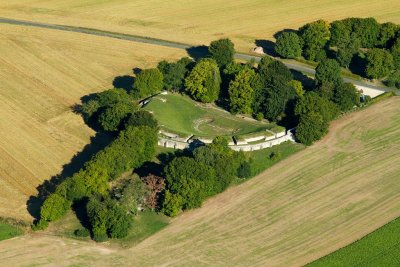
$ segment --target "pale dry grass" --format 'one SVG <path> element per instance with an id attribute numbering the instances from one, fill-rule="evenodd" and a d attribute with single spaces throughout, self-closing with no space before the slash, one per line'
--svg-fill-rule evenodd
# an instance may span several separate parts
<path id="1" fill-rule="evenodd" d="M 31 220 L 26 208 L 26 202 L 31 194 L 36 194 L 36 186 L 60 172 L 63 164 L 68 164 L 74 154 L 80 151 L 89 141 L 94 132 L 85 125 L 80 116 L 73 113 L 70 107 L 84 95 L 112 87 L 112 81 L 115 76 L 132 73 L 132 68 L 153 66 L 161 59 L 175 59 L 184 55 L 184 51 L 172 49 L 74 33 L 62 32 L 43 29 L 27 28 L 16 26 L 0 25 L 0 177 L 0 216 Z"/>
<path id="2" fill-rule="evenodd" d="M 131 249 L 125 250 L 118 250 L 106 244 L 101 246 L 88 243 L 50 236 L 39 235 L 20 237 L 0 243 L 0 262 L 18 265 L 39 263 L 53 265 L 62 261 L 63 265 L 76 264 L 103 266 L 117 265 L 136 266 L 300 266 L 333 251 L 358 239 L 400 215 L 399 151 L 400 147 L 400 98 L 393 97 L 357 113 L 351 114 L 335 122 L 330 130 L 330 134 L 322 141 L 279 163 L 260 175 L 207 201 L 202 208 L 185 213 L 174 220 L 172 224 Z"/>
<path id="3" fill-rule="evenodd" d="M 373 0 L 295 0 L 287 1 L 265 0 L 237 0 L 233 1 L 217 0 L 174 0 L 170 1 L 156 0 L 85 0 L 66 0 L 62 1 L 46 0 L 15 0 L 0 2 L 0 16 L 21 19 L 95 28 L 112 31 L 153 37 L 192 44 L 207 44 L 212 40 L 223 37 L 231 37 L 239 50 L 247 52 L 254 46 L 254 39 L 272 39 L 274 33 L 286 28 L 296 28 L 308 22 L 319 19 L 333 20 L 353 16 L 367 17 L 374 16 L 380 21 L 392 21 L 400 24 L 400 1 L 396 0 L 377 1 Z"/>

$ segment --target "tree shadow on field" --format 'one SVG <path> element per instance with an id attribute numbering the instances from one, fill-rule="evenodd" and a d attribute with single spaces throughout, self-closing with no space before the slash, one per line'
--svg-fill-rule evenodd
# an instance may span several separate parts
<path id="1" fill-rule="evenodd" d="M 123 75 L 125 76 L 118 76 L 114 78 L 113 83 L 112 83 L 115 88 L 121 88 L 125 90 L 129 93 L 133 88 L 133 86 L 135 79 L 133 76 L 127 75 Z"/>
<path id="2" fill-rule="evenodd" d="M 255 45 L 263 48 L 263 52 L 268 55 L 273 57 L 277 57 L 279 56 L 275 51 L 275 43 L 269 40 L 255 40 Z"/>
<path id="3" fill-rule="evenodd" d="M 50 194 L 54 192 L 58 185 L 63 182 L 66 178 L 71 176 L 75 173 L 79 171 L 89 159 L 98 152 L 106 147 L 113 139 L 112 135 L 105 133 L 96 133 L 96 135 L 91 138 L 90 143 L 85 146 L 82 151 L 73 156 L 69 163 L 63 165 L 61 173 L 53 176 L 50 179 L 46 180 L 36 188 L 38 193 L 30 197 L 26 204 L 28 212 L 37 220 L 40 216 L 40 208 L 44 201 Z"/>
<path id="4" fill-rule="evenodd" d="M 200 59 L 209 57 L 210 55 L 209 56 L 208 46 L 202 45 L 198 46 L 194 46 L 186 49 L 186 50 L 190 57 L 192 57 L 195 61 L 199 61 Z"/>

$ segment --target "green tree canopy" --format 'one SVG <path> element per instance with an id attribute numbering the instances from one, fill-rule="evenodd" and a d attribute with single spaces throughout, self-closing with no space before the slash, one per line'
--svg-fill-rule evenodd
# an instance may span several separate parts
<path id="1" fill-rule="evenodd" d="M 164 60 L 158 63 L 157 68 L 161 71 L 163 75 L 163 79 L 164 89 L 171 91 L 171 90 L 178 91 L 182 90 L 184 83 L 184 79 L 191 68 L 193 61 L 186 57 L 180 59 L 180 60 L 176 62 L 170 63 Z"/>
<path id="2" fill-rule="evenodd" d="M 62 196 L 56 193 L 53 193 L 47 198 L 41 208 L 40 213 L 41 220 L 50 221 L 54 221 L 59 219 L 68 211 L 71 206 L 72 202 L 68 200 Z"/>
<path id="3" fill-rule="evenodd" d="M 284 32 L 278 36 L 276 40 L 275 50 L 278 54 L 284 58 L 295 58 L 301 56 L 302 50 L 302 41 L 300 37 L 294 32 Z"/>
<path id="4" fill-rule="evenodd" d="M 310 92 L 305 94 L 303 98 L 300 98 L 296 105 L 295 110 L 295 115 L 299 116 L 300 118 L 310 113 L 315 113 L 321 115 L 322 119 L 328 122 L 334 119 L 339 114 L 339 110 L 337 106 L 332 102 L 327 99 L 320 96 L 314 92 Z"/>
<path id="5" fill-rule="evenodd" d="M 368 51 L 366 56 L 367 62 L 365 72 L 366 73 L 368 77 L 376 79 L 378 78 L 382 78 L 388 75 L 394 68 L 393 56 L 386 50 L 382 49 L 373 48 Z"/>
<path id="6" fill-rule="evenodd" d="M 341 76 L 341 69 L 339 64 L 336 60 L 330 59 L 325 59 L 319 63 L 316 69 L 315 79 L 317 84 L 317 86 L 319 86 L 326 83 L 331 83 L 335 85 L 335 86 L 340 85 L 343 81 L 342 77 Z"/>
<path id="7" fill-rule="evenodd" d="M 235 49 L 234 50 L 234 45 L 230 39 L 219 39 L 221 40 L 212 41 L 210 44 L 209 49 L 209 53 L 213 59 L 217 62 L 218 66 L 222 69 L 223 68 L 230 63 L 232 63 L 234 59 Z"/>
<path id="8" fill-rule="evenodd" d="M 209 103 L 213 102 L 218 99 L 219 94 L 220 90 L 221 79 L 219 69 L 217 63 L 212 59 L 201 59 L 196 65 L 190 73 L 185 80 L 185 84 L 186 90 L 194 99 L 205 103 Z"/>
<path id="9" fill-rule="evenodd" d="M 150 112 L 143 110 L 139 110 L 129 116 L 127 120 L 126 119 L 125 128 L 129 126 L 147 126 L 151 128 L 157 128 L 158 126 L 158 122 Z"/>
<path id="10" fill-rule="evenodd" d="M 398 70 L 400 70 L 400 34 L 399 36 L 391 48 L 391 52 L 393 59 L 394 67 Z"/>
<path id="11" fill-rule="evenodd" d="M 302 143 L 306 145 L 310 145 L 321 138 L 327 133 L 328 129 L 328 122 L 323 119 L 321 115 L 317 113 L 312 112 L 302 116 L 301 115 L 299 124 L 296 129 L 296 138 Z"/>
<path id="12" fill-rule="evenodd" d="M 345 111 L 351 110 L 354 106 L 356 106 L 360 104 L 360 93 L 359 93 L 354 85 L 350 83 L 343 83 L 343 84 L 337 87 L 336 88 L 333 101 L 337 104 L 340 109 L 340 110 Z"/>
<path id="13" fill-rule="evenodd" d="M 121 122 L 131 114 L 135 112 L 137 108 L 137 106 L 132 103 L 120 102 L 106 108 L 100 115 L 98 121 L 103 130 L 110 131 L 116 131 L 120 129 Z"/>
<path id="14" fill-rule="evenodd" d="M 133 86 L 132 95 L 137 99 L 144 97 L 150 96 L 161 91 L 163 87 L 163 75 L 159 69 L 155 68 L 151 69 L 147 69 L 143 70 L 137 75 Z"/>
<path id="15" fill-rule="evenodd" d="M 324 48 L 330 37 L 329 24 L 327 21 L 321 20 L 317 20 L 319 21 L 312 22 L 305 25 L 299 29 L 299 35 L 303 41 L 303 55 L 306 59 L 310 60 L 319 61 L 325 58 L 326 56 Z"/>
<path id="16" fill-rule="evenodd" d="M 229 100 L 230 108 L 231 112 L 236 113 L 245 113 L 250 114 L 252 111 L 251 107 L 253 102 L 253 88 L 251 87 L 251 83 L 255 73 L 252 69 L 246 68 L 235 75 L 235 79 L 230 82 L 229 89 Z"/>

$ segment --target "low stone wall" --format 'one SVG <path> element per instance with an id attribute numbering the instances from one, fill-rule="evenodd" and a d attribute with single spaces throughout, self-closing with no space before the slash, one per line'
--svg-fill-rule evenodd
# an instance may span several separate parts
<path id="1" fill-rule="evenodd" d="M 158 145 L 164 147 L 168 148 L 181 149 L 185 149 L 189 147 L 189 143 L 185 142 L 182 142 L 170 139 L 159 137 L 158 141 Z"/>
<path id="2" fill-rule="evenodd" d="M 279 132 L 279 137 L 267 140 L 263 142 L 255 144 L 249 144 L 245 142 L 240 142 L 236 145 L 232 142 L 228 143 L 230 148 L 236 151 L 254 151 L 272 147 L 273 146 L 278 145 L 284 142 L 289 141 L 295 142 L 294 136 L 291 130 L 290 130 L 283 134 Z M 164 147 L 168 148 L 181 149 L 186 149 L 197 142 L 201 144 L 205 144 L 201 140 L 195 139 L 188 140 L 187 142 L 180 141 L 178 140 L 165 138 L 160 136 L 158 141 L 158 145 Z M 191 148 L 196 147 L 195 145 Z"/>
<path id="3" fill-rule="evenodd" d="M 273 146 L 278 145 L 282 143 L 287 141 L 291 141 L 294 142 L 295 140 L 293 134 L 289 131 L 288 133 L 283 136 L 267 141 L 261 143 L 253 144 L 240 145 L 230 146 L 230 148 L 236 151 L 254 151 L 272 147 Z"/>

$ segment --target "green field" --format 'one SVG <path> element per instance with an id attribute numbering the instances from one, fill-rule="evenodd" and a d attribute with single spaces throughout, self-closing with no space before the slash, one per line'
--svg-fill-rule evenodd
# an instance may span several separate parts
<path id="1" fill-rule="evenodd" d="M 284 129 L 279 127 L 274 124 L 270 124 L 256 121 L 250 118 L 245 118 L 233 115 L 223 110 L 212 105 L 206 105 L 193 101 L 189 97 L 177 94 L 170 94 L 166 95 L 159 95 L 153 98 L 145 107 L 145 109 L 152 112 L 159 122 L 160 126 L 165 130 L 185 136 L 193 135 L 205 137 L 211 137 L 219 135 L 241 135 L 271 129 L 275 131 L 280 131 Z"/>
<path id="2" fill-rule="evenodd" d="M 398 218 L 352 244 L 341 249 L 306 266 L 313 267 L 356 266 L 370 267 L 383 266 L 387 267 L 392 266 L 400 266 L 400 218 Z"/>
<path id="3" fill-rule="evenodd" d="M 0 241 L 3 240 L 11 238 L 22 234 L 22 230 L 16 227 L 6 223 L 0 222 Z"/>

